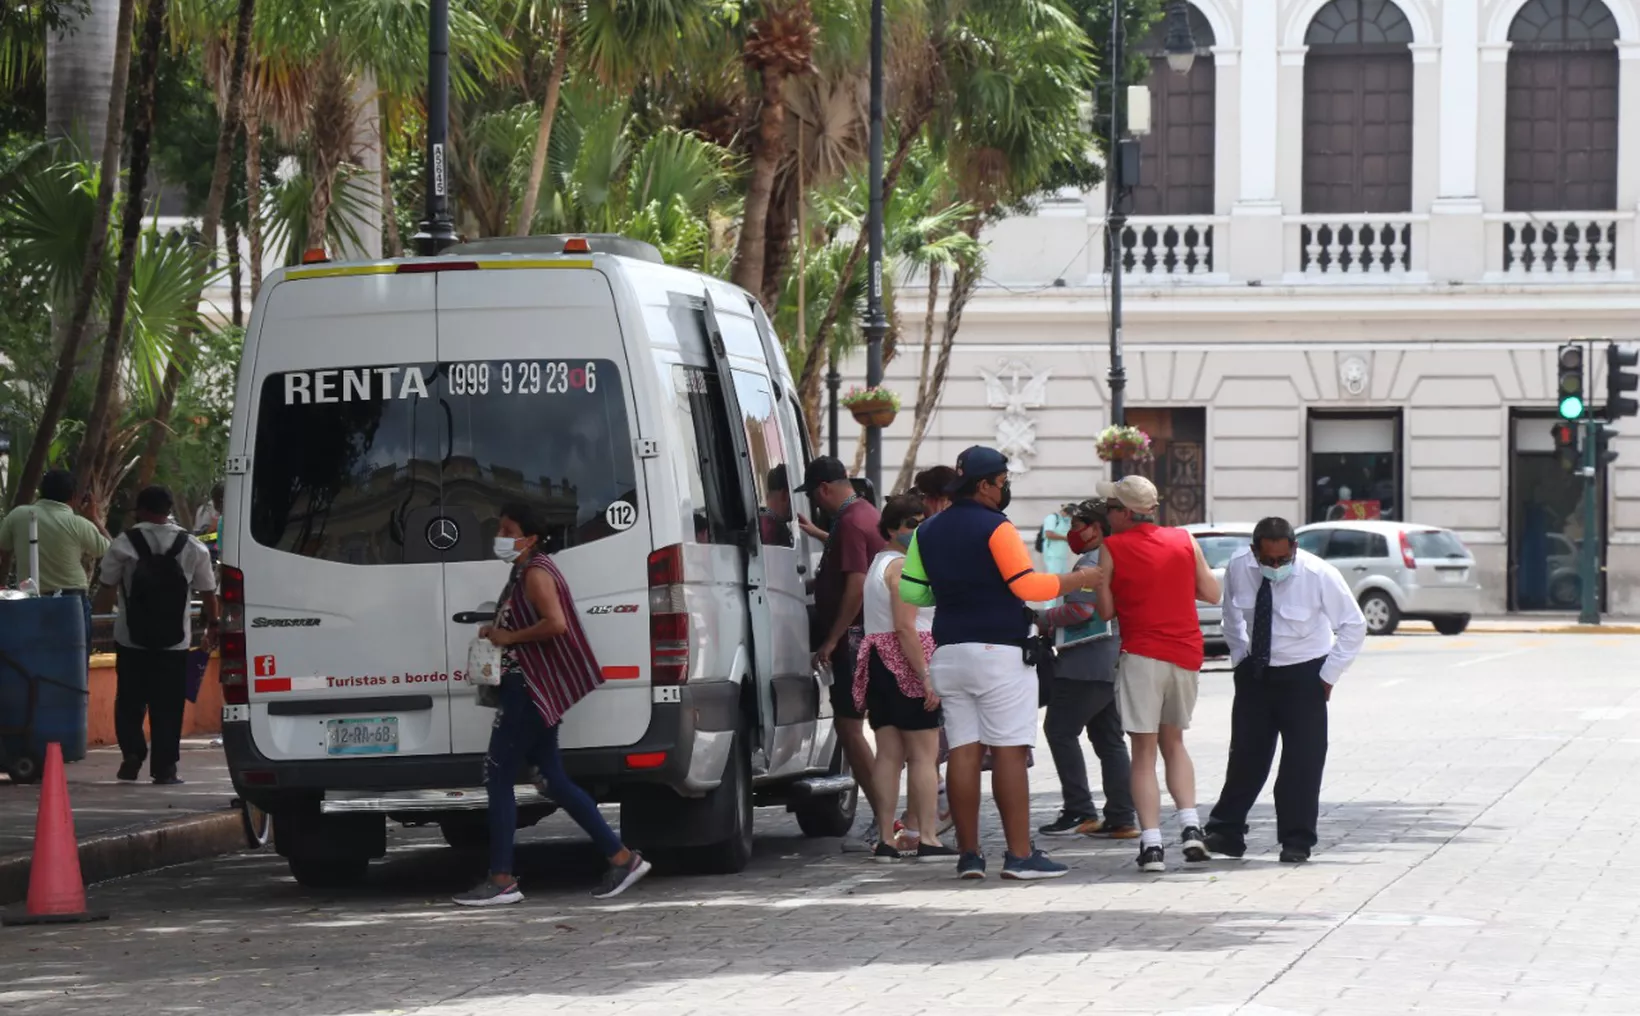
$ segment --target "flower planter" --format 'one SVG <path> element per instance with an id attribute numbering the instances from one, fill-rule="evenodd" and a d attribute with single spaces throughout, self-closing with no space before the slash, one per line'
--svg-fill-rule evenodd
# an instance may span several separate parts
<path id="1" fill-rule="evenodd" d="M 892 424 L 897 415 L 897 409 L 890 400 L 874 400 L 857 402 L 847 407 L 856 421 L 863 426 L 884 428 Z"/>
<path id="2" fill-rule="evenodd" d="M 1149 461 L 1153 455 L 1149 436 L 1137 428 L 1111 426 L 1101 432 L 1096 442 L 1096 453 L 1101 460 L 1107 462 L 1130 461 Z"/>

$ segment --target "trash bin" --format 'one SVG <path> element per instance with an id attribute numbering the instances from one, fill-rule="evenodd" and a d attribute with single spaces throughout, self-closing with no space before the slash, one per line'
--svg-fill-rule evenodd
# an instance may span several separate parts
<path id="1" fill-rule="evenodd" d="M 65 763 L 84 759 L 87 746 L 88 659 L 82 602 L 75 596 L 21 599 L 0 599 L 0 764 L 19 782 L 31 782 L 39 777 L 48 742 L 60 743 Z"/>

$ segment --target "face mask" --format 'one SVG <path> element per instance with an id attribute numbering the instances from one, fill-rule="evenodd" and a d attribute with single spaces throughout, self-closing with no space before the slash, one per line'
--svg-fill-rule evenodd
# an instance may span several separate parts
<path id="1" fill-rule="evenodd" d="M 1260 572 L 1263 578 L 1279 583 L 1289 578 L 1292 573 L 1293 566 L 1290 562 L 1277 567 L 1260 564 Z"/>
<path id="2" fill-rule="evenodd" d="M 1011 483 L 1005 481 L 1001 488 L 1001 495 L 997 510 L 1000 512 L 1005 512 L 1011 503 Z"/>
<path id="3" fill-rule="evenodd" d="M 1067 541 L 1070 548 L 1075 554 L 1082 554 L 1094 545 L 1093 530 L 1089 529 L 1082 530 L 1074 530 L 1068 534 Z"/>
<path id="4" fill-rule="evenodd" d="M 502 561 L 511 563 L 517 560 L 521 553 L 516 546 L 516 539 L 502 536 L 498 536 L 494 539 L 493 548 L 494 556 Z"/>
<path id="5" fill-rule="evenodd" d="M 898 533 L 895 537 L 895 541 L 903 548 L 909 549 L 911 543 L 915 536 L 915 530 Z"/>

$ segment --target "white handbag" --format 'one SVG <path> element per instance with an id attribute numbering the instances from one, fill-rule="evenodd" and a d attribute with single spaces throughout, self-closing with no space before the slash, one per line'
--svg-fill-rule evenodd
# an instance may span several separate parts
<path id="1" fill-rule="evenodd" d="M 469 683 L 479 686 L 497 686 L 501 683 L 503 649 L 484 637 L 475 637 L 470 643 L 468 655 L 467 674 Z"/>

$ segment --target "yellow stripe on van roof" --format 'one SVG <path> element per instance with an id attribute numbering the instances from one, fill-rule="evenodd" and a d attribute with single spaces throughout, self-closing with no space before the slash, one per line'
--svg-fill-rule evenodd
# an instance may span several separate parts
<path id="1" fill-rule="evenodd" d="M 286 280 L 303 280 L 319 278 L 395 274 L 398 268 L 397 263 L 379 264 L 303 267 L 290 269 L 286 274 Z M 592 269 L 595 263 L 590 259 L 556 259 L 473 259 L 480 269 L 497 270 L 538 269 Z"/>

